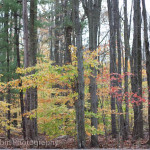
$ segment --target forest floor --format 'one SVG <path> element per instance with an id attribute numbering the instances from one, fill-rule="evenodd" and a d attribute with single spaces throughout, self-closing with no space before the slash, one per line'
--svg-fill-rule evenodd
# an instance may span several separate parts
<path id="1" fill-rule="evenodd" d="M 23 149 L 28 149 L 32 148 L 39 149 L 76 149 L 77 147 L 76 140 L 74 137 L 68 136 L 61 136 L 52 140 L 51 139 L 50 141 L 48 137 L 44 135 L 40 135 L 38 141 L 24 141 L 21 135 L 19 136 L 13 136 L 10 141 L 3 136 L 5 135 L 0 135 L 0 149 L 12 149 L 16 148 Z M 128 149 L 149 149 L 150 147 L 146 144 L 145 144 L 148 138 L 146 137 L 143 139 L 141 139 L 134 141 L 131 139 L 127 140 L 124 142 L 119 141 L 119 139 L 114 139 L 110 137 L 112 136 L 108 136 L 107 139 L 103 135 L 99 135 L 98 138 L 99 142 L 99 146 L 98 148 L 106 149 L 110 148 L 117 149 L 123 149 L 121 148 Z M 90 137 L 88 137 L 86 141 L 86 148 L 89 149 L 94 149 L 90 147 Z"/>

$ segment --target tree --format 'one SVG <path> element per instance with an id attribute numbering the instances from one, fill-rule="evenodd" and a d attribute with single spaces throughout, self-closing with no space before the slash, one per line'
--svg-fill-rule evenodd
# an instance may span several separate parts
<path id="1" fill-rule="evenodd" d="M 125 119 L 126 123 L 127 135 L 129 131 L 129 107 L 128 92 L 129 92 L 128 89 L 129 89 L 128 86 L 128 73 L 127 75 L 128 69 L 128 63 L 130 50 L 129 41 L 129 33 L 127 32 L 130 32 L 128 27 L 128 23 L 127 10 L 127 0 L 124 0 L 124 34 L 125 50 L 125 66 L 124 73 L 125 75 L 124 79 L 125 83 L 124 81 L 125 93 L 125 98 L 126 108 L 125 113 L 126 111 Z M 128 135 L 127 136 L 128 138 Z"/>
<path id="2" fill-rule="evenodd" d="M 93 0 L 95 1 L 87 0 L 82 0 L 82 4 L 86 15 L 88 19 L 89 33 L 89 48 L 91 52 L 97 49 L 97 41 L 98 29 L 100 21 L 101 4 L 102 0 Z M 91 66 L 92 74 L 90 77 L 90 83 L 89 88 L 90 96 L 91 108 L 91 112 L 97 114 L 98 103 L 97 90 L 96 80 L 97 72 L 96 68 Z M 96 147 L 98 146 L 98 136 L 96 135 L 92 135 L 91 138 L 91 146 Z M 94 126 L 97 130 L 98 123 L 98 119 L 96 117 L 92 116 L 91 119 L 91 126 Z"/>
<path id="3" fill-rule="evenodd" d="M 84 116 L 84 75 L 83 58 L 82 40 L 82 28 L 81 23 L 79 17 L 79 0 L 73 0 L 73 4 L 74 18 L 74 25 L 76 36 L 77 55 L 78 63 L 78 79 L 77 84 L 78 98 L 75 103 L 76 112 L 77 130 L 77 142 L 78 148 L 85 148 L 85 133 Z"/>
<path id="4" fill-rule="evenodd" d="M 30 3 L 30 22 L 29 37 L 30 41 L 29 39 L 29 50 L 30 48 L 29 52 L 30 56 L 29 54 L 29 65 L 31 66 L 35 66 L 37 62 L 36 57 L 37 59 L 37 0 L 31 0 Z M 37 108 L 37 89 L 36 87 L 32 87 L 30 90 L 30 104 L 29 108 L 30 107 L 29 111 L 36 110 Z M 31 129 L 30 134 L 32 139 L 37 139 L 38 132 L 37 129 L 37 120 L 36 116 L 34 117 L 30 120 L 30 131 Z M 35 70 L 33 70 L 32 72 L 34 75 L 35 71 Z"/>
<path id="5" fill-rule="evenodd" d="M 116 78 L 115 74 L 117 73 L 116 56 L 116 46 L 115 41 L 116 43 L 116 38 L 115 34 L 117 33 L 115 31 L 114 20 L 115 22 L 114 17 L 114 3 L 113 3 L 114 1 L 107 0 L 108 10 L 109 21 L 110 31 L 110 79 L 113 78 L 115 78 L 112 80 L 111 81 L 110 86 L 113 87 L 117 86 L 117 82 L 118 81 L 114 80 Z M 113 137 L 116 137 L 117 132 L 116 125 L 116 116 L 113 112 L 111 115 L 111 119 L 112 133 Z M 116 107 L 115 106 L 115 97 L 114 93 L 111 93 L 111 110 L 114 111 L 115 111 Z"/>
<path id="6" fill-rule="evenodd" d="M 14 11 L 14 18 L 15 26 L 14 28 L 15 32 L 15 36 L 14 34 L 15 38 L 15 42 L 14 40 L 15 45 L 15 49 L 17 57 L 17 67 L 21 68 L 20 55 L 19 38 L 20 28 L 20 24 L 18 26 L 18 22 L 20 23 L 20 19 L 18 14 L 20 13 L 20 8 L 19 11 L 17 10 Z M 22 125 L 22 129 L 24 140 L 25 138 L 25 123 L 24 110 L 24 106 L 23 95 L 23 91 L 22 89 L 19 93 L 21 108 Z M 22 80 L 19 84 L 19 87 L 22 87 Z M 22 75 L 19 75 L 19 79 L 20 77 Z"/>
<path id="7" fill-rule="evenodd" d="M 150 57 L 149 46 L 148 33 L 148 29 L 147 24 L 148 26 L 147 19 L 147 15 L 145 3 L 145 0 L 142 0 L 143 12 L 142 11 L 143 16 L 144 28 L 144 42 L 145 46 L 146 60 L 146 70 L 147 76 L 148 92 L 148 119 L 149 133 L 149 137 L 148 144 L 150 144 Z"/>
<path id="8" fill-rule="evenodd" d="M 112 1 L 108 0 L 107 2 L 108 6 L 109 22 L 110 32 L 110 71 L 111 89 L 116 88 L 118 89 L 114 93 L 112 89 L 111 96 L 111 109 L 115 112 L 116 107 L 115 104 L 116 102 L 119 115 L 119 120 L 118 124 L 119 128 L 119 135 L 121 135 L 123 139 L 125 139 L 127 135 L 126 130 L 125 120 L 124 119 L 122 105 L 122 85 L 121 72 L 122 68 L 121 59 L 121 36 L 120 21 L 119 6 L 119 2 L 118 0 L 114 0 Z M 116 122 L 115 117 L 116 119 L 115 113 L 114 113 L 112 112 L 111 118 L 112 128 L 112 133 L 113 137 L 116 137 L 117 130 L 116 127 Z M 118 58 L 117 55 L 117 51 L 118 53 Z M 117 64 L 118 61 L 118 66 Z"/>
<path id="9" fill-rule="evenodd" d="M 28 27 L 27 22 L 28 24 L 27 8 L 27 0 L 24 0 L 23 3 L 23 27 L 24 39 L 23 37 L 24 41 L 24 68 L 27 68 L 29 66 L 28 61 Z M 28 137 L 27 131 L 26 131 L 28 127 L 27 126 L 27 119 L 25 115 L 25 122 L 21 122 L 25 124 L 23 124 L 24 128 L 25 126 L 24 137 L 26 140 Z M 25 102 L 25 106 L 27 105 L 27 94 L 26 92 Z M 24 107 L 22 111 L 24 113 L 27 111 L 26 108 Z"/>
<path id="10" fill-rule="evenodd" d="M 118 72 L 118 80 L 117 87 L 118 85 L 118 90 L 117 94 L 118 94 L 116 102 L 117 104 L 118 112 L 120 113 L 119 116 L 119 125 L 120 131 L 119 131 L 121 135 L 124 138 L 122 139 L 126 139 L 127 137 L 126 126 L 123 113 L 122 104 L 122 100 L 121 102 L 122 96 L 122 84 L 121 73 L 122 68 L 121 53 L 121 34 L 120 21 L 119 6 L 119 1 L 117 0 L 112 1 L 114 2 L 114 17 L 116 21 L 114 21 L 114 25 L 116 32 L 117 47 L 118 55 L 118 64 L 117 68 Z"/>
<path id="11" fill-rule="evenodd" d="M 7 43 L 6 48 L 6 52 L 7 66 L 7 82 L 11 81 L 10 80 L 10 73 L 9 75 L 10 67 L 10 54 L 9 39 L 9 30 L 8 32 L 9 28 L 8 25 L 9 27 L 8 21 L 9 23 L 9 10 L 6 10 L 5 13 L 5 20 L 4 25 L 6 36 L 5 34 L 5 39 Z M 11 100 L 10 102 L 11 97 L 10 92 L 10 86 L 8 86 L 7 95 L 7 103 L 8 103 L 10 104 Z M 8 121 L 8 126 L 10 126 L 10 118 L 11 120 L 10 115 L 11 115 L 10 110 L 10 105 L 8 107 L 8 115 L 7 113 L 8 117 L 7 115 Z M 10 139 L 10 129 L 8 129 L 7 134 L 8 139 Z M 6 4 L 7 6 L 7 3 Z"/>
<path id="12" fill-rule="evenodd" d="M 37 8 L 37 1 L 35 0 L 31 0 L 30 3 L 30 27 L 28 30 L 28 23 L 27 6 L 27 1 L 25 0 L 23 2 L 23 15 L 24 39 L 24 67 L 26 68 L 30 66 L 35 66 L 36 64 L 36 60 L 37 42 L 37 28 L 35 22 L 36 22 Z M 31 111 L 36 109 L 37 107 L 37 89 L 35 88 L 30 87 L 30 88 L 26 90 L 25 99 L 25 108 L 24 112 L 31 112 Z M 31 139 L 33 140 L 37 138 L 37 121 L 36 117 L 34 118 L 25 117 L 25 138 L 27 139 Z M 30 52 L 29 49 L 29 43 L 30 45 Z M 28 39 L 28 35 L 30 38 L 31 39 Z M 28 34 L 29 31 L 29 35 Z"/>
<path id="13" fill-rule="evenodd" d="M 131 80 L 132 91 L 133 93 L 132 99 L 134 103 L 133 107 L 134 111 L 134 122 L 133 135 L 135 139 L 144 137 L 143 136 L 143 123 L 142 110 L 143 106 L 142 105 L 142 101 L 139 100 L 142 98 L 142 68 L 141 46 L 141 10 L 140 1 L 136 0 L 134 0 L 134 29 L 133 44 L 131 62 L 132 72 L 133 74 Z"/>
<path id="14" fill-rule="evenodd" d="M 60 11 L 59 12 L 60 7 L 59 0 L 56 0 L 55 3 L 55 45 L 54 43 L 55 47 L 54 53 L 55 59 L 55 61 L 57 65 L 60 65 L 60 56 L 59 49 L 60 51 L 59 46 L 59 34 L 60 20 L 59 22 L 60 18 L 59 20 L 60 16 L 60 13 L 59 15 Z"/>
<path id="15" fill-rule="evenodd" d="M 72 11 L 73 10 L 69 9 L 70 4 L 71 5 L 70 3 L 71 1 L 66 0 L 64 4 L 65 8 L 64 6 L 64 16 L 65 14 L 64 19 L 64 24 L 65 40 L 65 45 L 66 43 L 65 50 L 66 48 L 64 58 L 65 65 L 66 64 L 71 62 L 71 52 L 69 48 L 70 45 L 72 45 L 71 37 L 73 36 L 71 35 L 72 29 Z"/>

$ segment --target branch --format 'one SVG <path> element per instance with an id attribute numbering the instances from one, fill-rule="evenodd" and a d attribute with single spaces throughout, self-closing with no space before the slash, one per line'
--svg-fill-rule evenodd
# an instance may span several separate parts
<path id="1" fill-rule="evenodd" d="M 110 30 L 109 31 L 108 30 L 106 34 L 99 43 L 98 46 L 102 43 L 108 34 Z"/>

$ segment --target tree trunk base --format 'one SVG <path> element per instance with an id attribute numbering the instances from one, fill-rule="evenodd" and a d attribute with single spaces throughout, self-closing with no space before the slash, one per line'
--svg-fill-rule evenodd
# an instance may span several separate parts
<path id="1" fill-rule="evenodd" d="M 91 135 L 91 147 L 99 147 L 98 142 L 98 136 L 96 135 Z"/>

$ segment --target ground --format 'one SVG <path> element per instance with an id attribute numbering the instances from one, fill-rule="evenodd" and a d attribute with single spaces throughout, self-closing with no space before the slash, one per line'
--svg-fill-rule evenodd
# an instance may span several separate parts
<path id="1" fill-rule="evenodd" d="M 22 149 L 27 148 L 27 149 L 31 148 L 42 149 L 76 149 L 77 147 L 76 140 L 74 137 L 68 136 L 61 136 L 52 140 L 48 140 L 50 139 L 46 136 L 44 135 L 39 135 L 39 140 L 37 141 L 24 141 L 21 135 L 19 136 L 14 136 L 13 135 L 12 140 L 9 140 L 4 137 L 4 135 L 0 135 L 0 149 L 7 148 L 11 149 L 18 148 Z M 107 136 L 107 140 L 103 135 L 99 135 L 98 137 L 99 143 L 99 148 L 107 149 L 108 148 L 118 149 L 122 148 L 131 149 L 149 149 L 150 147 L 146 144 L 145 144 L 148 139 L 146 135 L 145 135 L 144 139 L 141 139 L 134 141 L 131 139 L 128 140 L 124 142 L 119 141 L 119 139 L 113 139 L 112 140 L 111 135 Z M 91 149 L 90 144 L 90 137 L 87 137 L 86 143 L 86 147 L 87 149 Z"/>

